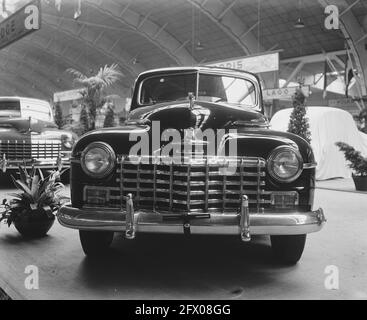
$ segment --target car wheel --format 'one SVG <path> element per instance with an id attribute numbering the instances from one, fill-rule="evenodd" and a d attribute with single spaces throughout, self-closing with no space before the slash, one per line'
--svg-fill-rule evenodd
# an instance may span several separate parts
<path id="1" fill-rule="evenodd" d="M 112 243 L 114 232 L 104 231 L 87 231 L 79 230 L 79 234 L 81 245 L 85 254 L 92 257 L 101 255 L 106 252 L 106 251 Z"/>
<path id="2" fill-rule="evenodd" d="M 273 252 L 277 261 L 285 264 L 292 265 L 297 263 L 301 257 L 303 252 L 306 240 L 306 233 L 301 235 L 281 235 L 271 236 L 271 243 Z"/>

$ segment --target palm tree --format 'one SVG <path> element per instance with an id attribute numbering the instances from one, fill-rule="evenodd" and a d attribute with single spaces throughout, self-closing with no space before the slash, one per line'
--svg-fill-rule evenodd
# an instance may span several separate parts
<path id="1" fill-rule="evenodd" d="M 105 89 L 115 84 L 124 75 L 120 72 L 117 64 L 112 64 L 111 66 L 106 65 L 100 68 L 97 74 L 89 77 L 81 72 L 72 68 L 67 69 L 68 73 L 75 77 L 73 82 L 84 87 L 81 91 L 83 98 L 83 109 L 81 115 L 81 122 L 83 126 L 84 132 L 90 131 L 95 129 L 95 122 L 98 109 L 102 107 L 106 101 Z"/>

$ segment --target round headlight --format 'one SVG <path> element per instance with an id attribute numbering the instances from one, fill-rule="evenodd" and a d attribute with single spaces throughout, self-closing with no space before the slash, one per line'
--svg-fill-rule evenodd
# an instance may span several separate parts
<path id="1" fill-rule="evenodd" d="M 87 146 L 83 152 L 81 158 L 81 165 L 84 172 L 90 176 L 97 178 L 102 178 L 110 174 L 115 166 L 115 162 L 116 158 L 115 154 L 112 148 L 108 144 L 101 142 L 94 142 Z"/>
<path id="2" fill-rule="evenodd" d="M 272 178 L 280 182 L 291 182 L 297 179 L 300 175 L 302 171 L 303 163 L 302 157 L 298 151 L 292 148 L 284 146 L 282 146 L 275 149 L 270 155 L 267 162 L 267 166 L 268 172 Z"/>

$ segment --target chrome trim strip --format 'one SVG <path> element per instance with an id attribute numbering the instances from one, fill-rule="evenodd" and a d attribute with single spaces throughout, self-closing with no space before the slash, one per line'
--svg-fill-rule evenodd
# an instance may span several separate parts
<path id="1" fill-rule="evenodd" d="M 303 165 L 303 169 L 312 169 L 317 167 L 317 162 L 313 162 L 311 163 L 304 163 Z"/>

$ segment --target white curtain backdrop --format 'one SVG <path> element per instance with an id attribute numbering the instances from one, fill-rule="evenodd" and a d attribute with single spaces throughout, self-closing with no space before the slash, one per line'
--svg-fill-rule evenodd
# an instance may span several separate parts
<path id="1" fill-rule="evenodd" d="M 310 125 L 311 137 L 311 145 L 315 154 L 315 158 L 318 164 L 316 170 L 316 180 L 323 180 L 340 177 L 345 178 L 351 177 L 352 172 L 349 168 L 342 152 L 335 146 L 335 142 L 345 142 L 352 146 L 357 150 L 361 152 L 363 156 L 367 157 L 367 135 L 359 131 L 356 126 L 352 116 L 346 111 L 339 109 L 327 107 L 307 107 L 306 110 Z M 272 130 L 287 131 L 292 108 L 281 110 L 274 115 L 270 122 Z"/>

